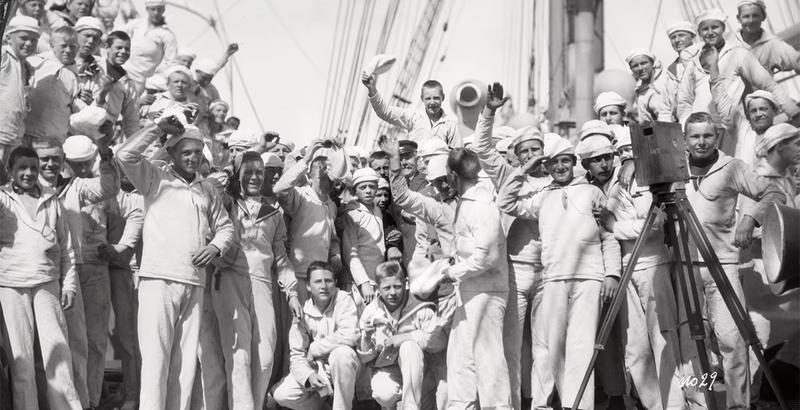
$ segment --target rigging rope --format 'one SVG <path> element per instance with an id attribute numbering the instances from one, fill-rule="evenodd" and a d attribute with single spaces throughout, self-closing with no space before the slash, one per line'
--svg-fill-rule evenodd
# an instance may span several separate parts
<path id="1" fill-rule="evenodd" d="M 328 102 L 332 95 L 332 91 L 334 59 L 337 44 L 337 40 L 339 36 L 339 31 L 342 21 L 342 0 L 340 0 L 337 9 L 337 16 L 334 31 L 333 42 L 331 46 L 331 50 L 328 67 L 328 74 L 325 86 L 325 91 L 323 101 L 322 114 L 320 117 L 320 122 L 318 136 L 323 135 L 324 127 L 324 118 L 326 117 L 329 105 Z"/>

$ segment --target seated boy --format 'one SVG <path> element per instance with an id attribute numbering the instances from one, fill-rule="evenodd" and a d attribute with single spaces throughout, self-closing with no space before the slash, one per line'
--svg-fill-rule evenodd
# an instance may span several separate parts
<path id="1" fill-rule="evenodd" d="M 329 264 L 317 261 L 310 264 L 307 271 L 307 289 L 311 297 L 304 304 L 302 318 L 294 318 L 289 334 L 290 356 L 290 373 L 278 384 L 273 394 L 275 401 L 281 406 L 299 410 L 316 409 L 322 406 L 325 397 L 333 395 L 333 409 L 350 409 L 352 405 L 356 376 L 359 366 L 358 357 L 353 349 L 358 339 L 357 323 L 358 319 L 356 306 L 349 294 L 338 289 L 335 276 Z"/>
<path id="2" fill-rule="evenodd" d="M 410 296 L 406 288 L 406 277 L 400 264 L 396 260 L 379 264 L 375 273 L 378 295 L 365 309 L 360 319 L 361 337 L 357 352 L 362 362 L 372 368 L 372 397 L 385 409 L 394 409 L 401 397 L 404 409 L 420 409 L 424 363 L 424 351 L 434 353 L 443 349 L 446 341 L 444 334 L 438 324 L 434 303 L 419 301 Z"/>

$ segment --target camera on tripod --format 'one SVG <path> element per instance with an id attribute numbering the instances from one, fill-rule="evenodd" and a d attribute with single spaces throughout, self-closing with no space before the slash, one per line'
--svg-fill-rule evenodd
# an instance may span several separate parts
<path id="1" fill-rule="evenodd" d="M 636 172 L 635 176 L 638 186 L 651 186 L 686 181 L 689 177 L 688 165 L 686 157 L 686 144 L 682 134 L 681 126 L 677 123 L 655 122 L 642 125 L 633 123 L 630 124 L 631 136 Z"/>

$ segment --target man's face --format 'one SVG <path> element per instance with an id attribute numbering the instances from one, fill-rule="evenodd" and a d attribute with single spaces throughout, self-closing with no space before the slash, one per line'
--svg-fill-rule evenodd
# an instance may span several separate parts
<path id="1" fill-rule="evenodd" d="M 742 32 L 756 34 L 761 32 L 761 26 L 766 17 L 761 7 L 753 4 L 748 4 L 739 7 L 737 18 L 742 27 Z"/>
<path id="2" fill-rule="evenodd" d="M 40 0 L 32 0 L 24 3 L 20 8 L 20 12 L 24 15 L 32 17 L 38 20 L 44 13 L 44 1 Z"/>
<path id="3" fill-rule="evenodd" d="M 176 56 L 175 60 L 177 64 L 182 65 L 187 68 L 191 68 L 191 66 L 194 60 L 194 58 L 188 55 L 179 55 L 177 56 Z"/>
<path id="4" fill-rule="evenodd" d="M 195 78 L 198 83 L 199 84 L 203 86 L 208 85 L 214 77 L 212 75 L 199 70 L 195 70 Z"/>
<path id="5" fill-rule="evenodd" d="M 703 121 L 702 123 L 691 123 L 686 126 L 685 135 L 687 146 L 690 156 L 696 159 L 705 159 L 711 157 L 716 148 L 718 138 L 714 125 Z"/>
<path id="6" fill-rule="evenodd" d="M 561 154 L 549 160 L 547 163 L 548 172 L 555 182 L 559 184 L 567 184 L 573 180 L 573 168 L 575 164 L 574 156 L 567 154 Z"/>
<path id="7" fill-rule="evenodd" d="M 383 159 L 373 159 L 370 163 L 370 167 L 378 173 L 382 177 L 389 180 L 389 158 Z"/>
<path id="8" fill-rule="evenodd" d="M 724 39 L 723 35 L 725 30 L 725 26 L 722 22 L 715 20 L 708 20 L 702 22 L 699 26 L 698 31 L 700 35 L 703 39 L 705 43 L 712 46 L 716 46 L 721 43 Z"/>
<path id="9" fill-rule="evenodd" d="M 72 171 L 73 175 L 80 178 L 89 178 L 93 177 L 92 167 L 93 169 L 94 159 L 86 161 L 74 161 L 66 160 L 67 165 L 69 166 Z"/>
<path id="10" fill-rule="evenodd" d="M 266 167 L 264 171 L 264 184 L 272 187 L 275 185 L 282 175 L 283 169 L 278 167 Z"/>
<path id="11" fill-rule="evenodd" d="M 25 191 L 32 191 L 37 184 L 38 180 L 38 162 L 36 158 L 22 157 L 18 157 L 15 161 L 11 169 L 11 176 L 18 186 Z"/>
<path id="12" fill-rule="evenodd" d="M 173 165 L 177 169 L 182 173 L 186 175 L 194 175 L 198 170 L 203 158 L 203 143 L 195 139 L 185 138 L 177 143 L 173 148 L 169 150 Z"/>
<path id="13" fill-rule="evenodd" d="M 74 63 L 78 50 L 78 43 L 76 37 L 69 37 L 62 35 L 57 35 L 51 38 L 51 47 L 53 50 L 54 54 L 61 64 L 66 65 L 70 65 Z"/>
<path id="14" fill-rule="evenodd" d="M 441 111 L 441 105 L 444 98 L 444 94 L 442 89 L 438 87 L 432 88 L 423 88 L 421 94 L 421 98 L 423 103 L 425 107 L 426 113 L 430 116 L 434 116 L 438 115 Z"/>
<path id="15" fill-rule="evenodd" d="M 30 32 L 24 31 L 8 34 L 6 37 L 9 45 L 19 58 L 26 58 L 35 54 L 38 41 L 40 35 Z"/>
<path id="16" fill-rule="evenodd" d="M 455 194 L 454 188 L 449 177 L 447 176 L 442 176 L 432 181 L 432 184 L 441 200 L 445 200 L 453 197 Z"/>
<path id="17" fill-rule="evenodd" d="M 417 171 L 418 165 L 418 160 L 416 151 L 405 153 L 400 155 L 402 169 L 401 174 L 404 176 L 410 176 L 414 175 Z"/>
<path id="18" fill-rule="evenodd" d="M 231 155 L 231 159 L 237 155 L 247 151 L 247 147 L 239 145 L 229 146 L 229 151 Z"/>
<path id="19" fill-rule="evenodd" d="M 120 39 L 116 39 L 108 49 L 108 56 L 109 60 L 113 65 L 120 66 L 124 64 L 130 57 L 130 50 L 131 46 L 130 41 Z"/>
<path id="20" fill-rule="evenodd" d="M 211 114 L 215 122 L 219 124 L 224 124 L 226 118 L 228 113 L 228 108 L 221 104 L 216 104 L 211 110 Z"/>
<path id="21" fill-rule="evenodd" d="M 777 114 L 775 107 L 768 101 L 762 98 L 756 98 L 751 100 L 747 106 L 747 116 L 752 128 L 759 134 L 763 134 L 767 129 L 773 125 L 774 119 Z"/>
<path id="22" fill-rule="evenodd" d="M 355 188 L 355 194 L 359 202 L 363 203 L 364 205 L 371 206 L 375 203 L 375 196 L 377 189 L 377 183 L 370 181 L 366 181 L 358 184 Z"/>
<path id="23" fill-rule="evenodd" d="M 328 270 L 318 269 L 311 272 L 308 279 L 307 287 L 314 303 L 318 306 L 327 306 L 336 291 L 336 282 L 334 274 Z"/>
<path id="24" fill-rule="evenodd" d="M 290 151 L 288 147 L 284 145 L 277 145 L 275 146 L 269 150 L 269 152 L 274 153 L 283 161 L 285 161 L 286 156 L 290 153 Z"/>
<path id="25" fill-rule="evenodd" d="M 540 141 L 536 140 L 531 140 L 529 141 L 525 141 L 519 144 L 514 148 L 515 154 L 521 164 L 527 163 L 530 159 L 534 157 L 543 155 L 543 145 Z"/>
<path id="26" fill-rule="evenodd" d="M 618 155 L 622 158 L 629 158 L 633 156 L 633 152 L 632 145 L 626 145 L 619 147 L 618 151 L 617 149 Z"/>
<path id="27" fill-rule="evenodd" d="M 614 154 L 604 154 L 606 155 L 597 156 L 586 160 L 585 163 L 587 170 L 597 182 L 604 184 L 613 176 L 614 166 L 613 164 L 614 160 Z"/>
<path id="28" fill-rule="evenodd" d="M 795 137 L 789 140 L 782 144 L 780 152 L 781 158 L 785 164 L 789 164 L 791 166 L 797 166 L 800 162 L 800 137 Z"/>
<path id="29" fill-rule="evenodd" d="M 360 168 L 360 160 L 358 157 L 354 156 L 350 156 L 349 158 L 351 167 L 351 173 Z"/>
<path id="30" fill-rule="evenodd" d="M 381 188 L 376 191 L 375 197 L 375 203 L 381 210 L 385 210 L 388 208 L 391 198 L 389 189 L 385 188 Z"/>
<path id="31" fill-rule="evenodd" d="M 672 48 L 678 53 L 685 49 L 693 43 L 695 35 L 689 32 L 683 31 L 678 31 L 671 34 L 669 38 Z"/>
<path id="32" fill-rule="evenodd" d="M 432 156 L 426 156 L 422 157 L 418 157 L 417 165 L 417 169 L 419 173 L 427 174 L 428 165 L 430 161 L 431 157 Z"/>
<path id="33" fill-rule="evenodd" d="M 78 37 L 79 53 L 81 57 L 85 58 L 93 54 L 99 45 L 101 40 L 102 35 L 99 31 L 91 29 L 85 29 L 78 32 Z"/>
<path id="34" fill-rule="evenodd" d="M 91 13 L 93 4 L 93 0 L 70 0 L 67 6 L 67 9 L 70 15 L 77 19 L 81 17 L 89 16 Z"/>
<path id="35" fill-rule="evenodd" d="M 40 149 L 36 151 L 39 158 L 39 168 L 42 178 L 49 183 L 55 182 L 62 170 L 64 162 L 64 156 L 63 151 L 59 148 L 49 148 L 45 149 Z"/>
<path id="36" fill-rule="evenodd" d="M 264 167 L 263 162 L 259 161 L 250 161 L 243 163 L 240 172 L 241 188 L 243 193 L 247 196 L 255 196 L 259 195 L 264 181 Z"/>
<path id="37" fill-rule="evenodd" d="M 632 72 L 636 78 L 640 80 L 645 82 L 649 82 L 652 80 L 653 70 L 653 61 L 649 57 L 645 56 L 637 56 L 630 61 L 629 66 Z"/>
<path id="38" fill-rule="evenodd" d="M 393 311 L 400 307 L 403 302 L 406 290 L 404 281 L 398 276 L 382 278 L 377 289 L 381 298 L 389 311 Z"/>
<path id="39" fill-rule="evenodd" d="M 619 105 L 609 105 L 608 106 L 601 108 L 599 112 L 599 118 L 607 124 L 615 124 L 622 125 L 624 124 L 623 120 L 624 112 Z"/>
<path id="40" fill-rule="evenodd" d="M 184 101 L 187 97 L 186 91 L 189 87 L 190 81 L 189 77 L 183 73 L 174 73 L 169 76 L 168 82 L 168 89 L 173 98 L 177 101 Z"/>
<path id="41" fill-rule="evenodd" d="M 158 26 L 163 24 L 165 20 L 164 18 L 165 8 L 164 6 L 150 6 L 146 8 L 148 16 L 148 21 L 153 25 Z"/>

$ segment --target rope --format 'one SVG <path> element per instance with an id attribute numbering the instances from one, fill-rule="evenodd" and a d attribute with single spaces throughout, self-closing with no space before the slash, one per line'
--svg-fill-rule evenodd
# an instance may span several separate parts
<path id="1" fill-rule="evenodd" d="M 654 20 L 653 28 L 651 34 L 648 51 L 649 50 L 653 50 L 652 49 L 654 42 L 656 31 L 658 26 L 657 22 L 659 21 L 661 13 L 663 2 L 663 0 L 659 0 L 657 9 L 656 13 L 656 17 Z"/>
<path id="2" fill-rule="evenodd" d="M 260 118 L 258 110 L 257 110 L 250 94 L 249 89 L 237 63 L 235 56 L 232 56 L 230 63 L 230 71 L 235 70 L 244 90 L 245 96 L 251 109 L 262 132 L 265 130 L 262 122 Z M 224 38 L 226 44 L 229 44 L 223 20 L 222 21 L 220 10 L 218 6 L 217 0 L 214 0 L 214 5 L 220 20 L 220 25 Z M 232 75 L 229 74 L 231 90 L 233 90 L 232 79 Z M 231 100 L 233 100 L 233 93 L 231 92 Z M 233 101 L 231 101 L 231 106 L 233 106 Z"/>

